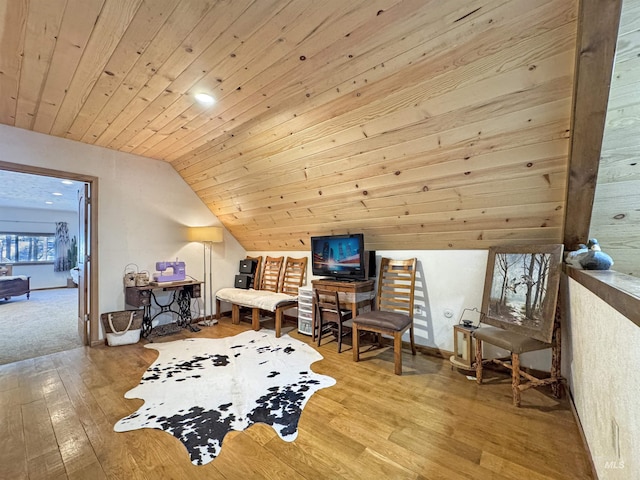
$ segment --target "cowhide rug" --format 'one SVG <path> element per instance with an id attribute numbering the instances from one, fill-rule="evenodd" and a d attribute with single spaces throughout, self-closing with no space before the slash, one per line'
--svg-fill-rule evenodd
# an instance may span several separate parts
<path id="1" fill-rule="evenodd" d="M 186 446 L 193 464 L 202 465 L 211 461 L 219 454 L 223 439 L 230 430 L 241 431 L 258 422 L 271 425 L 284 441 L 293 441 L 297 436 L 297 427 L 302 410 L 313 393 L 318 390 L 336 384 L 333 378 L 313 373 L 310 368 L 311 364 L 323 358 L 319 353 L 308 345 L 286 335 L 276 339 L 273 332 L 264 331 L 247 331 L 232 337 L 217 339 L 188 339 L 165 343 L 152 343 L 144 347 L 159 350 L 159 357 L 147 370 L 139 385 L 126 393 L 125 398 L 140 398 L 146 401 L 136 412 L 115 423 L 114 431 L 121 432 L 142 428 L 156 428 L 172 434 Z"/>

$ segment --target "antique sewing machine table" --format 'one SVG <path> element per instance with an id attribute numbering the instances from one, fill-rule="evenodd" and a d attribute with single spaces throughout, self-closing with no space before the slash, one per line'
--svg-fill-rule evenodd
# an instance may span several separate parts
<path id="1" fill-rule="evenodd" d="M 152 282 L 147 286 L 139 286 L 125 287 L 125 301 L 128 305 L 144 309 L 142 330 L 141 335 L 146 338 L 151 333 L 153 320 L 163 313 L 173 313 L 177 319 L 176 324 L 183 328 L 189 328 L 193 333 L 201 330 L 191 323 L 191 298 L 199 298 L 201 294 L 201 288 L 202 282 L 196 281 L 178 281 L 174 282 Z M 160 302 L 153 291 L 171 291 L 168 302 L 164 303 Z M 160 309 L 152 315 L 151 312 L 152 304 Z"/>

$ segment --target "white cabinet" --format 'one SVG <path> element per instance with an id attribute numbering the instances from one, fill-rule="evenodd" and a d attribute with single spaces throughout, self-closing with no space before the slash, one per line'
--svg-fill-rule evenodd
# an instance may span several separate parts
<path id="1" fill-rule="evenodd" d="M 311 286 L 304 286 L 298 288 L 298 331 L 302 334 L 312 336 L 313 305 L 313 290 Z"/>

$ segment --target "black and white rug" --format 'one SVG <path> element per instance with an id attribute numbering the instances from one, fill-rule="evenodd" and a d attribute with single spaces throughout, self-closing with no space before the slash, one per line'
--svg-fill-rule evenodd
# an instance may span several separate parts
<path id="1" fill-rule="evenodd" d="M 159 350 L 159 357 L 146 371 L 139 385 L 126 393 L 125 398 L 141 398 L 146 402 L 135 412 L 117 422 L 113 430 L 122 432 L 143 428 L 160 429 L 175 436 L 186 446 L 193 464 L 202 465 L 210 462 L 219 454 L 224 436 L 231 430 L 241 431 L 258 422 L 271 425 L 284 441 L 293 441 L 297 436 L 297 428 L 302 410 L 313 393 L 320 389 L 335 385 L 335 379 L 311 371 L 311 364 L 323 358 L 318 352 L 308 345 L 287 335 L 277 339 L 272 331 L 246 331 L 233 337 L 217 339 L 188 339 L 165 343 L 152 343 L 144 347 Z"/>

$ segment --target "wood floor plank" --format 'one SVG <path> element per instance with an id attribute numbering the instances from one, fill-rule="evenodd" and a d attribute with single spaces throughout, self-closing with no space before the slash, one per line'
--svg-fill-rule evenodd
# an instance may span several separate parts
<path id="1" fill-rule="evenodd" d="M 47 409 L 45 401 L 42 399 L 25 404 L 21 406 L 24 429 L 26 455 L 28 462 L 42 455 L 57 451 L 57 444 Z"/>
<path id="2" fill-rule="evenodd" d="M 369 447 L 367 447 L 361 456 L 357 459 L 356 464 L 374 478 L 413 479 L 418 479 L 418 473 L 400 464 L 393 459 L 385 452 L 381 452 Z"/>
<path id="3" fill-rule="evenodd" d="M 25 441 L 23 428 L 22 413 L 20 409 L 13 406 L 4 406 L 0 403 L 0 478 L 23 479 L 28 478 Z M 1 395 L 4 396 L 5 392 Z"/>
<path id="4" fill-rule="evenodd" d="M 485 452 L 481 463 L 484 467 L 490 470 L 503 475 L 507 478 L 515 480 L 517 479 L 526 478 L 534 480 L 554 480 L 558 478 L 557 476 L 547 476 L 523 467 L 522 466 L 486 452 Z"/>
<path id="5" fill-rule="evenodd" d="M 0 392 L 3 392 L 17 388 L 19 384 L 19 378 L 15 368 L 14 369 L 11 364 L 9 365 L 4 365 L 0 366 Z"/>
<path id="6" fill-rule="evenodd" d="M 25 445 L 29 479 L 63 479 L 67 478 L 61 454 L 59 450 L 46 403 L 44 398 L 21 406 L 24 429 Z"/>
<path id="7" fill-rule="evenodd" d="M 418 454 L 395 441 L 391 437 L 396 427 L 384 423 L 384 419 L 371 417 L 363 413 L 357 412 L 350 412 L 349 414 L 340 416 L 331 421 L 331 425 L 338 430 L 357 441 L 363 442 L 368 446 L 358 461 L 369 461 L 379 464 L 382 471 L 397 470 L 393 477 L 415 477 L 420 473 L 425 463 L 425 455 Z"/>
<path id="8" fill-rule="evenodd" d="M 59 451 L 51 450 L 28 461 L 28 476 L 29 480 L 64 480 L 68 479 L 60 453 Z"/>
<path id="9" fill-rule="evenodd" d="M 215 463 L 220 472 L 227 478 L 256 478 L 289 479 L 298 477 L 296 470 L 289 465 L 286 457 L 280 457 L 270 452 L 265 452 L 264 448 L 243 432 L 239 432 L 231 437 Z M 217 460 L 222 460 L 218 464 Z"/>
<path id="10" fill-rule="evenodd" d="M 70 400 L 67 398 L 48 405 L 53 427 L 59 447 L 59 450 L 67 472 L 70 475 L 83 471 L 94 465 L 99 465 L 95 452 L 77 415 Z M 91 468 L 91 472 L 98 469 Z"/>
<path id="11" fill-rule="evenodd" d="M 280 458 L 286 458 L 288 463 L 297 473 L 299 478 L 310 479 L 331 477 L 338 480 L 346 477 L 338 473 L 333 467 L 331 458 L 313 454 L 308 450 L 310 447 L 308 443 L 295 441 L 290 443 L 283 442 L 277 438 L 275 438 L 264 446 L 265 448 Z"/>
<path id="12" fill-rule="evenodd" d="M 462 442 L 451 441 L 451 438 L 440 434 L 419 428 L 408 427 L 393 433 L 391 438 L 393 442 L 426 459 L 436 459 L 425 462 L 422 472 L 439 464 L 444 468 L 448 469 L 455 464 L 455 472 L 474 478 L 482 478 L 491 477 L 497 479 L 504 478 L 484 468 L 480 464 L 482 453 L 479 447 Z"/>
<path id="13" fill-rule="evenodd" d="M 271 427 L 264 424 L 254 424 L 243 433 L 250 437 L 254 441 L 264 447 L 268 442 L 277 437 L 277 433 Z"/>
<path id="14" fill-rule="evenodd" d="M 0 367 L 0 477 L 14 479 L 49 478 L 72 479 L 176 479 L 297 478 L 368 479 L 387 478 L 418 479 L 510 479 L 555 480 L 592 479 L 591 466 L 567 399 L 555 400 L 548 391 L 531 389 L 523 394 L 523 409 L 511 405 L 511 387 L 508 373 L 487 370 L 487 383 L 479 386 L 441 357 L 403 354 L 403 376 L 393 374 L 393 350 L 387 347 L 365 351 L 360 362 L 354 364 L 348 343 L 338 355 L 336 343 L 328 341 L 317 349 L 324 358 L 311 366 L 314 372 L 336 378 L 336 385 L 315 392 L 301 414 L 297 439 L 285 443 L 272 428 L 258 423 L 244 432 L 231 432 L 225 437 L 220 456 L 205 466 L 192 465 L 184 446 L 172 436 L 159 430 L 144 429 L 120 433 L 113 431 L 114 422 L 138 409 L 143 400 L 123 398 L 125 393 L 138 384 L 143 373 L 158 356 L 156 350 L 143 348 L 145 341 L 131 346 L 79 348 Z M 251 329 L 249 322 L 234 326 L 228 317 L 196 334 L 188 331 L 154 340 L 159 343 L 194 337 L 220 338 Z M 294 331 L 296 326 L 287 324 L 291 336 L 311 345 L 311 339 Z"/>
<path id="15" fill-rule="evenodd" d="M 107 479 L 108 478 L 104 472 L 100 464 L 96 459 L 96 461 L 85 466 L 68 474 L 69 480 L 82 480 L 86 479 L 99 480 Z"/>

